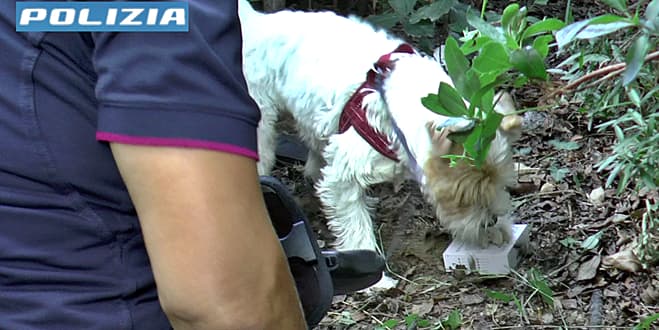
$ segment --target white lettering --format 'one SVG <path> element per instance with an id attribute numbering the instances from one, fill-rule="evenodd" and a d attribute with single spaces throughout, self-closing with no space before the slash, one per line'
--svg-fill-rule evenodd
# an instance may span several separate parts
<path id="1" fill-rule="evenodd" d="M 101 25 L 103 23 L 100 21 L 90 21 L 89 19 L 90 9 L 88 8 L 84 8 L 80 10 L 79 21 L 78 21 L 80 25 L 95 26 Z"/>
<path id="2" fill-rule="evenodd" d="M 76 31 L 84 27 L 93 27 L 92 31 L 115 30 L 111 27 L 127 27 L 119 30 L 148 30 L 153 31 L 166 30 L 170 27 L 183 27 L 187 25 L 188 16 L 186 8 L 161 8 L 147 7 L 139 8 L 134 5 L 129 8 L 118 8 L 98 7 L 86 4 L 78 7 L 32 8 L 21 8 L 17 22 L 17 31 L 34 31 L 36 27 L 29 26 L 37 22 L 57 28 L 52 31 Z M 138 27 L 133 29 L 129 27 Z"/>
<path id="3" fill-rule="evenodd" d="M 35 21 L 44 21 L 47 15 L 47 10 L 44 8 L 27 8 L 22 10 L 19 21 L 19 25 L 29 25 L 30 22 Z"/>
<path id="4" fill-rule="evenodd" d="M 160 25 L 169 25 L 171 21 L 174 21 L 176 25 L 182 25 L 182 26 L 186 24 L 186 17 L 184 8 L 167 8 L 164 12 L 162 16 L 160 21 Z"/>
<path id="5" fill-rule="evenodd" d="M 158 9 L 156 8 L 150 8 L 148 11 L 147 15 L 147 19 L 146 24 L 149 25 L 156 25 L 157 23 Z"/>
<path id="6" fill-rule="evenodd" d="M 117 9 L 115 8 L 110 8 L 107 13 L 106 20 L 106 25 L 114 25 L 116 24 L 117 14 Z"/>
<path id="7" fill-rule="evenodd" d="M 122 8 L 120 12 L 124 13 L 128 12 L 129 13 L 120 23 L 120 25 L 125 26 L 138 26 L 144 24 L 140 21 L 135 21 L 135 18 L 141 14 L 144 10 L 143 8 Z"/>
<path id="8" fill-rule="evenodd" d="M 64 25 L 72 25 L 75 20 L 76 14 L 76 10 L 73 8 L 56 8 L 51 11 L 50 17 L 49 21 L 51 25 L 57 26 Z"/>

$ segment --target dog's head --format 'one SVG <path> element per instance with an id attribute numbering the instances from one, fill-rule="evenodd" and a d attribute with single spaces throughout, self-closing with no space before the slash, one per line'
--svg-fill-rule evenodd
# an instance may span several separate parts
<path id="1" fill-rule="evenodd" d="M 430 156 L 423 166 L 426 179 L 424 190 L 426 197 L 436 208 L 436 214 L 441 223 L 457 240 L 486 247 L 490 243 L 501 244 L 510 240 L 511 224 L 508 216 L 512 207 L 509 193 L 506 189 L 515 183 L 515 176 L 512 158 L 511 145 L 521 134 L 521 117 L 514 114 L 515 110 L 511 95 L 504 93 L 499 98 L 496 109 L 500 113 L 507 115 L 502 122 L 492 143 L 485 163 L 480 169 L 459 160 L 456 166 L 450 166 L 450 161 L 442 156 L 449 154 L 460 155 L 463 151 L 462 146 L 451 142 L 446 136 L 447 131 L 438 131 L 432 123 L 427 126 L 432 142 L 432 150 Z"/>

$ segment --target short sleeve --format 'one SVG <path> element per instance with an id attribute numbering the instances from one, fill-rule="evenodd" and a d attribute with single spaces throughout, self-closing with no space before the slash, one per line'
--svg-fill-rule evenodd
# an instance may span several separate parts
<path id="1" fill-rule="evenodd" d="M 151 32 L 93 33 L 94 46 L 93 63 L 98 77 L 95 91 L 98 102 L 97 140 L 134 144 L 176 146 L 209 149 L 235 153 L 257 159 L 256 129 L 260 116 L 257 106 L 249 95 L 242 69 L 242 41 L 236 1 L 189 0 L 189 32 Z"/>

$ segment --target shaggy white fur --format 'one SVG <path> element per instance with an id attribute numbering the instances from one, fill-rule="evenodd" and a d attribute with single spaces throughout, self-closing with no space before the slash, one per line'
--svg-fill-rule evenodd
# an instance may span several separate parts
<path id="1" fill-rule="evenodd" d="M 367 195 L 368 187 L 376 183 L 401 181 L 410 177 L 410 157 L 399 144 L 399 137 L 393 132 L 391 115 L 404 134 L 412 155 L 423 170 L 421 189 L 436 209 L 441 222 L 458 239 L 479 244 L 502 243 L 510 238 L 511 224 L 505 214 L 510 210 L 510 202 L 506 188 L 514 178 L 509 139 L 502 133 L 498 134 L 492 145 L 486 166 L 481 170 L 463 166 L 449 169 L 434 128 L 447 118 L 431 112 L 421 104 L 421 98 L 430 93 L 436 93 L 440 82 L 452 82 L 435 59 L 417 54 L 394 54 L 395 67 L 383 83 L 385 103 L 380 93 L 372 93 L 364 99 L 369 123 L 389 138 L 396 148 L 399 163 L 386 158 L 375 150 L 352 128 L 341 134 L 337 134 L 339 118 L 346 102 L 365 79 L 366 74 L 381 55 L 391 52 L 404 42 L 355 18 L 347 19 L 328 12 L 315 13 L 284 11 L 272 14 L 255 12 L 246 0 L 241 0 L 239 8 L 244 40 L 244 70 L 250 93 L 261 108 L 262 116 L 258 131 L 260 161 L 258 165 L 260 174 L 269 174 L 275 162 L 276 133 L 274 126 L 280 112 L 287 111 L 295 118 L 300 138 L 309 148 L 309 158 L 305 166 L 305 174 L 316 180 L 316 190 L 328 220 L 328 227 L 336 237 L 336 249 L 362 249 L 379 250 L 374 233 L 371 216 L 376 200 Z M 458 145 L 452 151 L 461 153 Z"/>

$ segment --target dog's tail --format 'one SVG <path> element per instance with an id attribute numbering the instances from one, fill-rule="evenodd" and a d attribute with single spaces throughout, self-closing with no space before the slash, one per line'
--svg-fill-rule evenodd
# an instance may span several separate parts
<path id="1" fill-rule="evenodd" d="M 253 17 L 262 15 L 262 13 L 257 12 L 252 6 L 248 0 L 239 0 L 238 6 L 239 10 L 239 15 L 241 22 L 243 25 L 247 22 Z"/>

